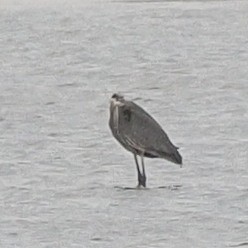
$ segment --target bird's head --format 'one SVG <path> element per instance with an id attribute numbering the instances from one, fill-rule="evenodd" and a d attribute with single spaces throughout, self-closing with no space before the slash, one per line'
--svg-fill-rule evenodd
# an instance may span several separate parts
<path id="1" fill-rule="evenodd" d="M 112 99 L 114 99 L 118 101 L 124 100 L 124 97 L 122 95 L 115 93 L 114 93 L 111 98 Z"/>
<path id="2" fill-rule="evenodd" d="M 117 93 L 113 94 L 110 100 L 111 106 L 114 107 L 118 106 L 122 106 L 124 105 L 124 101 L 125 101 L 123 96 L 119 94 L 115 94 Z"/>

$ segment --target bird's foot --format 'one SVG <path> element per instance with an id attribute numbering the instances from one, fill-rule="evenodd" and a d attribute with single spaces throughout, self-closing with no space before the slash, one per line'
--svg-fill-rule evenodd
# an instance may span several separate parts
<path id="1" fill-rule="evenodd" d="M 140 188 L 142 185 L 145 189 L 146 185 L 146 176 L 144 175 L 140 175 L 138 178 L 138 184 L 137 188 Z"/>

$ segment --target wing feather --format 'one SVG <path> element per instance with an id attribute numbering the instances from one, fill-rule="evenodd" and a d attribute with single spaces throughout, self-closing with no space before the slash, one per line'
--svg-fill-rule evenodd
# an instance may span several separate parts
<path id="1" fill-rule="evenodd" d="M 122 134 L 130 145 L 137 150 L 141 152 L 148 152 L 154 155 L 158 155 L 162 152 L 170 154 L 176 150 L 176 147 L 172 144 L 167 135 L 156 121 L 156 120 L 149 115 L 146 111 L 136 104 L 130 101 L 126 101 L 124 106 L 120 107 L 119 116 L 119 129 Z"/>

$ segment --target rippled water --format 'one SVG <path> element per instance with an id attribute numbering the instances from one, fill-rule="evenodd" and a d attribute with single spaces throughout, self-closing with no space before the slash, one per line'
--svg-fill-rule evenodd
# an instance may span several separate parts
<path id="1" fill-rule="evenodd" d="M 248 127 L 248 84 L 247 80 L 248 56 L 248 1 L 122 1 L 93 3 L 89 1 L 25 1 L 12 1 L 1 2 L 0 13 L 0 132 L 0 247 L 102 247 L 133 247 L 137 248 L 146 247 L 248 247 Z M 181 147 L 180 151 L 184 159 L 184 165 L 182 169 L 164 160 L 145 159 L 148 181 L 148 190 L 125 190 L 124 187 L 135 187 L 137 179 L 133 156 L 124 150 L 113 138 L 108 127 L 108 98 L 115 92 L 119 92 L 141 105 L 159 121 L 175 144 Z"/>

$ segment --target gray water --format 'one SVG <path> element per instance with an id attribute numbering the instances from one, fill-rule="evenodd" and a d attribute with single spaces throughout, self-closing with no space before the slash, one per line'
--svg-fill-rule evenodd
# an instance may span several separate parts
<path id="1" fill-rule="evenodd" d="M 55 247 L 112 248 L 219 247 L 248 247 L 248 85 L 248 1 L 118 1 L 113 2 L 67 1 L 12 1 L 1 1 L 0 10 L 0 172 L 0 247 Z M 153 115 L 164 128 L 175 145 L 179 146 L 184 162 L 183 169 L 167 161 L 158 159 L 145 159 L 148 180 L 148 190 L 125 190 L 125 187 L 136 187 L 137 177 L 133 156 L 127 152 L 114 140 L 108 127 L 109 99 L 114 92 L 118 92 L 135 101 Z"/>

